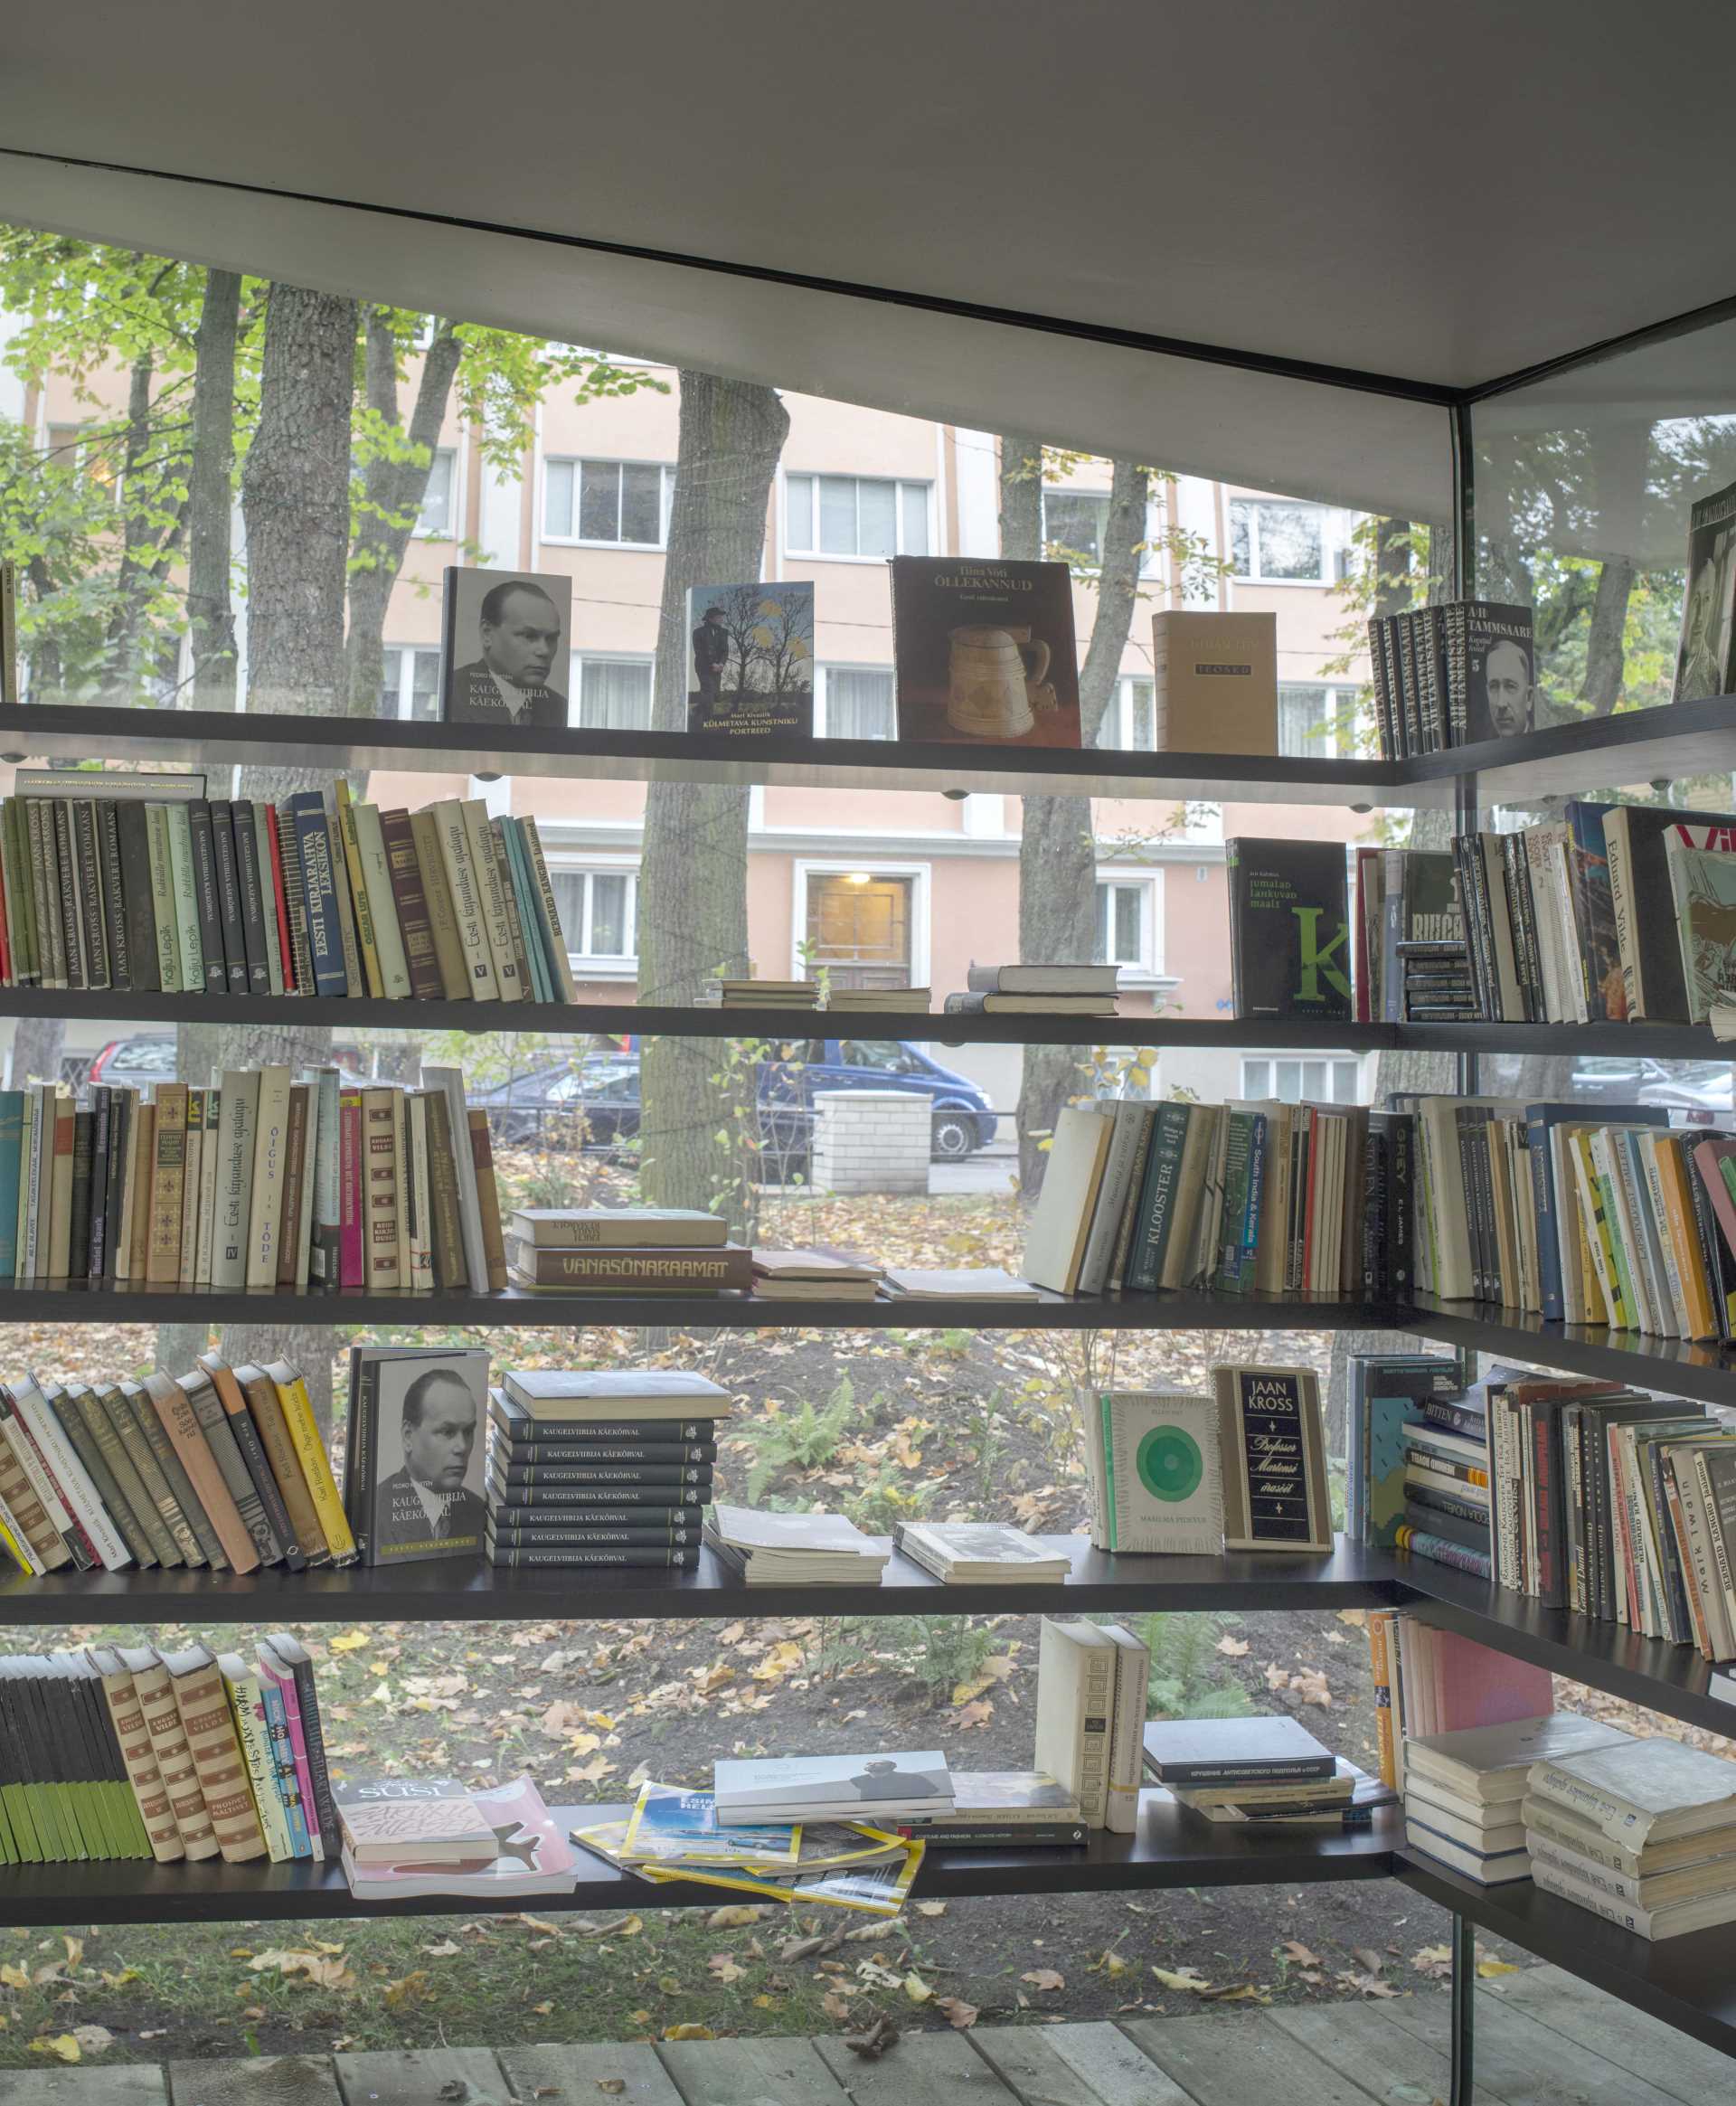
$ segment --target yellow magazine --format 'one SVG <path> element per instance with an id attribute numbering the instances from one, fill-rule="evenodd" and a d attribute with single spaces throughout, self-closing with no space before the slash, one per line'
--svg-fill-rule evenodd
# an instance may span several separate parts
<path id="1" fill-rule="evenodd" d="M 644 1783 L 628 1820 L 620 1855 L 624 1862 L 699 1862 L 734 1865 L 796 1865 L 802 1834 L 799 1826 L 778 1822 L 724 1829 L 716 1821 L 713 1794 L 649 1781 Z"/>
<path id="2" fill-rule="evenodd" d="M 901 1910 L 924 1856 L 926 1845 L 864 1827 L 859 1830 L 874 1846 L 874 1862 L 855 1865 L 845 1865 L 755 1877 L 742 1870 L 720 1871 L 712 1865 L 688 1873 L 667 1865 L 642 1867 L 644 1876 L 661 1884 L 690 1876 L 697 1882 L 793 1903 L 835 1905 L 883 1916 L 895 1916 Z"/>

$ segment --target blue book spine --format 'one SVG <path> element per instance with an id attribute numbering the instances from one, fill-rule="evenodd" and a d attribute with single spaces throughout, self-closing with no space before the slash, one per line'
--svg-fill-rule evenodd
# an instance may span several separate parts
<path id="1" fill-rule="evenodd" d="M 302 870 L 309 942 L 317 996 L 344 996 L 349 991 L 336 901 L 332 836 L 322 796 L 316 791 L 297 793 L 290 801 Z"/>
<path id="2" fill-rule="evenodd" d="M 545 936 L 542 928 L 521 836 L 516 821 L 508 815 L 504 823 L 503 836 L 535 1001 L 547 1003 L 556 999 L 552 984 L 552 971 L 545 952 Z"/>
<path id="3" fill-rule="evenodd" d="M 1554 1122 L 1548 1107 L 1532 1106 L 1526 1110 L 1526 1133 L 1537 1240 L 1541 1297 L 1544 1319 L 1560 1321 L 1564 1319 L 1560 1248 L 1549 1144 L 1550 1129 Z"/>
<path id="4" fill-rule="evenodd" d="M 16 1223 L 22 1161 L 24 1097 L 23 1091 L 0 1091 L 0 1280 L 11 1280 L 16 1272 Z"/>
<path id="5" fill-rule="evenodd" d="M 273 1765 L 287 1820 L 293 1855 L 297 1858 L 312 1856 L 311 1838 L 301 1802 L 287 1710 L 280 1689 L 271 1678 L 261 1672 L 259 1680 Z"/>

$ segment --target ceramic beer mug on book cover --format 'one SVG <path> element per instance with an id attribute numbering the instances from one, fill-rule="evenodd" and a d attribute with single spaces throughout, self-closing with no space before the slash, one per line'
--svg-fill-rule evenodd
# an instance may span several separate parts
<path id="1" fill-rule="evenodd" d="M 1021 736 L 1034 727 L 1034 712 L 1055 707 L 1054 689 L 1045 683 L 1052 655 L 1048 643 L 1032 637 L 1030 627 L 967 625 L 949 629 L 949 678 L 947 715 L 950 728 L 978 735 L 1005 739 Z"/>

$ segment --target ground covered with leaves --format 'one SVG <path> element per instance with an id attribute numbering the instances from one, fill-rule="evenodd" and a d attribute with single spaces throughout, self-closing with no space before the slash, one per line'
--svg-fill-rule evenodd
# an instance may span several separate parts
<path id="1" fill-rule="evenodd" d="M 1436 1994 L 1447 1970 L 1447 1915 L 1392 1881 L 1348 1884 L 918 1903 L 891 1924 L 842 1912 L 720 1905 L 590 1920 L 561 1914 L 0 1932 L 0 2064 L 374 2047 L 833 2031 L 1182 2010 L 1206 2003 Z M 551 1803 L 624 1799 L 643 1779 L 705 1786 L 717 1757 L 937 1744 L 958 1770 L 1028 1767 L 1033 1755 L 1037 1620 L 966 1617 L 591 1622 L 578 1579 L 567 1619 L 528 1623 L 307 1626 L 336 1769 L 455 1773 L 485 1784 L 529 1772 Z M 603 1328 L 492 1335 L 496 1366 L 637 1361 L 702 1367 L 731 1390 L 737 1411 L 718 1470 L 725 1497 L 840 1510 L 881 1533 L 902 1516 L 1003 1520 L 1060 1534 L 1083 1526 L 1086 1502 L 1070 1398 L 1079 1383 L 1202 1384 L 1212 1364 L 1241 1356 L 1326 1367 L 1324 1334 L 731 1331 L 654 1336 Z M 1365 1767 L 1373 1765 L 1373 1715 L 1361 1611 L 1148 1616 L 1154 1716 L 1283 1710 Z M 771 1201 L 762 1240 L 861 1248 L 904 1263 L 1016 1262 L 1021 1232 L 1008 1199 L 842 1200 Z M 89 1374 L 150 1365 L 151 1334 L 79 1326 L 22 1337 L 25 1365 Z M 156 1642 L 233 1645 L 247 1633 L 188 1625 L 156 1630 Z M 1561 1701 L 1656 1729 L 1609 1697 L 1562 1686 Z M 48 1626 L 11 1634 L 18 1651 L 67 1644 L 67 1631 Z M 1481 1962 L 1492 1973 L 1524 1959 L 1492 1947 Z"/>

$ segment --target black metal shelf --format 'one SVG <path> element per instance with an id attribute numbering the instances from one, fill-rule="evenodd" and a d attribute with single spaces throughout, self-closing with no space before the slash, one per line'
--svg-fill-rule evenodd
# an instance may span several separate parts
<path id="1" fill-rule="evenodd" d="M 1570 1326 L 1517 1310 L 1469 1302 L 1445 1302 L 1420 1293 L 1410 1307 L 1402 1327 L 1439 1343 L 1534 1363 L 1569 1372 L 1612 1379 L 1697 1401 L 1736 1405 L 1736 1348 L 1716 1343 L 1701 1344 L 1597 1326 Z"/>
<path id="2" fill-rule="evenodd" d="M 917 1898 L 1097 1892 L 1222 1885 L 1316 1884 L 1390 1876 L 1401 1825 L 1395 1809 L 1379 1809 L 1368 1829 L 1247 1837 L 1235 1828 L 1208 1823 L 1158 1793 L 1142 1793 L 1137 1832 L 1128 1837 L 1094 1830 L 1085 1846 L 1069 1849 L 935 1850 L 927 1855 L 912 1891 Z M 447 1894 L 366 1904 L 354 1900 L 339 1865 L 300 1860 L 277 1865 L 229 1865 L 217 1858 L 193 1865 L 126 1861 L 12 1866 L 0 1871 L 0 1921 L 14 1926 L 130 1922 L 198 1922 L 443 1914 L 491 1904 Z M 722 1890 L 696 1884 L 645 1882 L 584 1854 L 575 1890 L 524 1903 L 537 1912 L 717 1906 Z M 627 1804 L 552 1807 L 561 1829 L 625 1818 Z"/>
<path id="3" fill-rule="evenodd" d="M 0 987 L 0 1017 L 60 1017 L 75 1022 L 354 1028 L 617 1036 L 628 1035 L 784 1041 L 863 1035 L 954 1045 L 997 1044 L 1174 1048 L 1250 1047 L 1354 1052 L 1400 1050 L 1551 1054 L 1629 1054 L 1665 1061 L 1725 1058 L 1709 1026 L 1658 1023 L 1564 1025 L 1493 1023 L 1422 1025 L 1157 1015 L 1090 1018 L 1033 1014 L 950 1015 L 935 1010 L 844 1011 L 586 1003 L 555 1004 L 69 990 Z"/>
<path id="4" fill-rule="evenodd" d="M 182 1571 L 8 1575 L 0 1579 L 0 1625 L 178 1621 L 249 1623 L 516 1620 L 581 1614 L 588 1619 L 736 1619 L 747 1616 L 1043 1613 L 1375 1606 L 1393 1602 L 1399 1569 L 1392 1554 L 1342 1541 L 1331 1555 L 1231 1554 L 1216 1556 L 1138 1556 L 1097 1552 L 1080 1536 L 1039 1538 L 1072 1560 L 1071 1576 L 1061 1584 L 1004 1580 L 979 1585 L 944 1585 L 894 1551 L 880 1583 L 748 1585 L 705 1551 L 691 1572 L 599 1567 L 564 1571 L 496 1570 L 469 1560 L 292 1573 L 275 1569 L 245 1575 Z"/>
<path id="5" fill-rule="evenodd" d="M 537 730 L 406 722 L 47 704 L 0 708 L 0 751 L 69 763 L 99 753 L 110 760 L 486 775 L 509 773 L 632 780 L 681 780 L 796 787 L 1090 796 L 1113 798 L 1259 802 L 1410 808 L 1452 804 L 1461 784 L 1476 781 L 1483 803 L 1524 803 L 1600 784 L 1637 783 L 1728 770 L 1736 724 L 1736 698 L 1723 696 L 1607 717 L 1404 760 L 1318 760 L 1276 756 L 1022 748 L 986 742 L 949 744 L 778 737 L 760 744 L 719 733 Z"/>

